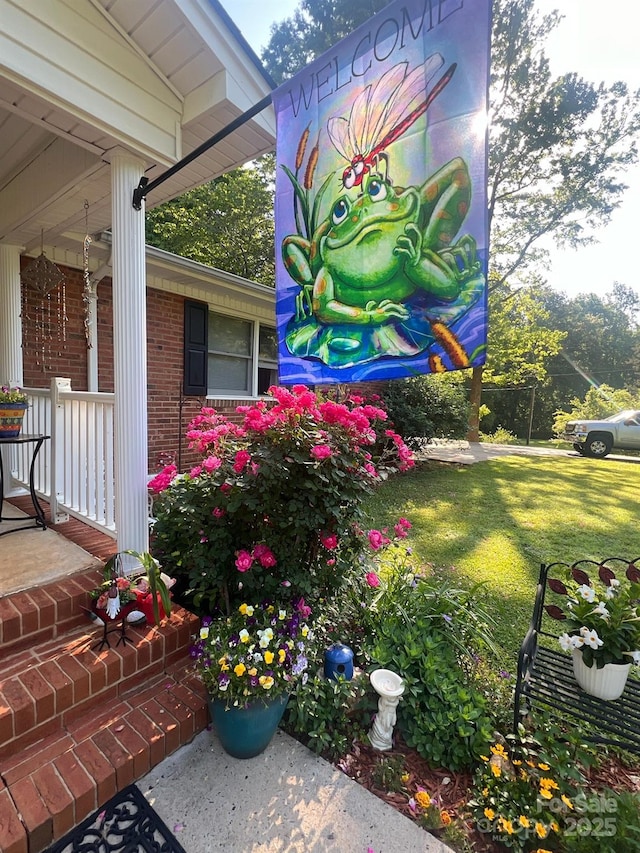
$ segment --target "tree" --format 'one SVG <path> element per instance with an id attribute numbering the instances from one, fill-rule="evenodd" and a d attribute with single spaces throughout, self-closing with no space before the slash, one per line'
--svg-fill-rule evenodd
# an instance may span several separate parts
<path id="1" fill-rule="evenodd" d="M 630 93 L 624 83 L 594 86 L 573 73 L 553 78 L 544 49 L 546 39 L 562 18 L 557 12 L 543 17 L 536 12 L 534 0 L 494 0 L 490 98 L 491 104 L 488 213 L 491 232 L 490 285 L 499 292 L 508 284 L 508 293 L 535 280 L 546 253 L 539 245 L 542 238 L 552 235 L 558 245 L 581 246 L 595 241 L 597 231 L 608 223 L 612 213 L 619 205 L 626 187 L 621 178 L 627 168 L 637 161 L 637 138 L 640 127 L 640 93 Z M 272 76 L 281 81 L 384 6 L 386 2 L 348 2 L 344 0 L 302 0 L 294 16 L 273 27 L 270 41 L 262 56 Z M 472 382 L 472 423 L 477 429 L 483 370 L 475 367 Z M 508 362 L 508 350 L 495 334 L 488 365 L 494 377 L 498 374 L 492 364 Z"/>
<path id="2" fill-rule="evenodd" d="M 151 245 L 264 284 L 274 286 L 275 276 L 273 199 L 273 155 L 268 155 L 249 167 L 240 168 L 149 211 L 146 220 L 146 240 Z"/>
<path id="3" fill-rule="evenodd" d="M 262 59 L 271 76 L 278 83 L 290 77 L 314 59 L 336 44 L 339 40 L 348 35 L 360 24 L 388 5 L 389 0 L 300 0 L 299 6 L 291 17 L 271 26 L 270 40 L 262 53 Z"/>

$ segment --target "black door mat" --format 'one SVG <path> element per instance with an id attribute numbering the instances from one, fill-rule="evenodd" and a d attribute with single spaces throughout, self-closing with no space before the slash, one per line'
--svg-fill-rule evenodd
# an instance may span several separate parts
<path id="1" fill-rule="evenodd" d="M 117 794 L 104 805 L 61 839 L 48 848 L 44 853 L 187 853 L 135 785 L 130 785 Z"/>

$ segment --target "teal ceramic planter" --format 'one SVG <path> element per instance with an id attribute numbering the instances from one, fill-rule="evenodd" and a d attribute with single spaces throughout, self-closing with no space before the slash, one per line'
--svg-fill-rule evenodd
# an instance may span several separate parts
<path id="1" fill-rule="evenodd" d="M 224 700 L 210 699 L 209 704 L 211 718 L 218 736 L 225 751 L 233 757 L 243 759 L 255 757 L 264 751 L 274 736 L 285 710 L 288 700 L 288 693 L 271 698 L 268 704 L 259 700 L 245 708 L 232 707 L 226 710 Z"/>

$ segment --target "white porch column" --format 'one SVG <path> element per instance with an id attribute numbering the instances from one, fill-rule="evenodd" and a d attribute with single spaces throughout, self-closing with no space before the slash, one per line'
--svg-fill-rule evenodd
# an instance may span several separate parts
<path id="1" fill-rule="evenodd" d="M 133 192 L 145 170 L 143 161 L 123 149 L 115 149 L 111 154 L 113 265 L 114 378 L 115 402 L 115 511 L 119 550 L 132 549 L 140 552 L 148 550 L 147 474 L 148 470 L 147 398 L 146 296 L 144 210 L 138 211 L 132 207 Z"/>
<path id="2" fill-rule="evenodd" d="M 22 323 L 21 318 L 20 259 L 21 246 L 0 243 L 0 384 L 23 385 Z"/>

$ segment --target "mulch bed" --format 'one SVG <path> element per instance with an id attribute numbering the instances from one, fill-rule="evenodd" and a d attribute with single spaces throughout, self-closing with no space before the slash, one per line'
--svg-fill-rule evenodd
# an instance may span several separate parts
<path id="1" fill-rule="evenodd" d="M 340 770 L 366 788 L 379 798 L 418 824 L 420 809 L 414 811 L 407 800 L 420 788 L 426 790 L 439 807 L 449 812 L 454 819 L 465 826 L 468 838 L 477 853 L 507 853 L 507 848 L 476 830 L 466 805 L 471 796 L 472 775 L 467 772 L 456 773 L 440 768 L 434 769 L 396 734 L 393 749 L 382 754 L 368 744 L 356 741 L 350 753 L 335 763 Z M 587 778 L 594 789 L 609 788 L 618 791 L 640 792 L 640 761 L 638 768 L 631 770 L 619 759 L 614 756 L 610 756 L 603 760 L 598 768 L 591 768 Z M 377 786 L 375 770 L 382 756 L 392 759 L 399 756 L 403 758 L 403 770 L 409 777 L 405 784 L 408 794 L 387 791 Z M 435 835 L 439 835 L 438 831 L 430 830 Z"/>

